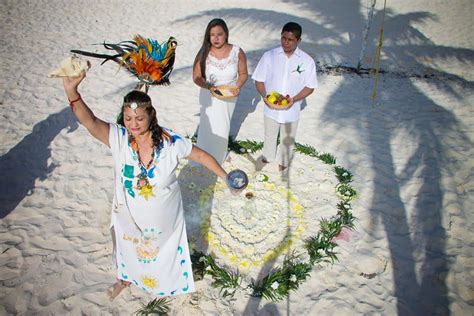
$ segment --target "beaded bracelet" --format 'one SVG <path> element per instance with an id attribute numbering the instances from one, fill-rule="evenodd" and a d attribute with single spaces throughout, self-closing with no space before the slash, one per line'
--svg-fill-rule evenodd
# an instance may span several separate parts
<path id="1" fill-rule="evenodd" d="M 78 92 L 78 98 L 74 100 L 71 101 L 71 99 L 70 101 L 68 97 L 68 99 L 71 111 L 73 111 L 74 105 L 74 103 L 81 100 L 81 96 Z"/>

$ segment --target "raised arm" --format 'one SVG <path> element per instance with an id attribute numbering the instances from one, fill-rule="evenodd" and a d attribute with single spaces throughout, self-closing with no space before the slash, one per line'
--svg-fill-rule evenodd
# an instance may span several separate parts
<path id="1" fill-rule="evenodd" d="M 109 147 L 109 124 L 96 117 L 92 111 L 83 100 L 78 91 L 78 87 L 86 75 L 84 71 L 79 77 L 67 77 L 63 78 L 64 89 L 70 103 L 72 102 L 71 109 L 80 123 L 85 126 L 91 135 Z"/>

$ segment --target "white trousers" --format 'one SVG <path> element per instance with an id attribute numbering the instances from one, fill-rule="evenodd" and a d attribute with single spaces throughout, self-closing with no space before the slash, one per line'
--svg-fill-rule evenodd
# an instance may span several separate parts
<path id="1" fill-rule="evenodd" d="M 293 157 L 293 153 L 295 141 L 295 137 L 298 124 L 298 121 L 287 123 L 279 123 L 264 115 L 264 140 L 263 155 L 265 159 L 271 162 L 277 161 L 280 165 L 288 167 Z M 280 144 L 277 152 L 277 143 L 278 135 L 280 135 Z"/>

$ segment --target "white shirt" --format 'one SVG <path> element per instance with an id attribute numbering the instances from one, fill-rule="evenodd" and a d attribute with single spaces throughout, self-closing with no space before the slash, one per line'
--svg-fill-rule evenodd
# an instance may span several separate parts
<path id="1" fill-rule="evenodd" d="M 288 58 L 281 46 L 265 53 L 260 60 L 252 76 L 253 80 L 264 83 L 267 94 L 273 91 L 278 92 L 283 95 L 295 96 L 305 87 L 313 89 L 317 87 L 317 79 L 315 62 L 312 57 L 297 47 L 293 54 Z M 288 123 L 297 121 L 300 115 L 302 100 L 295 102 L 293 106 L 286 110 L 274 110 L 265 105 L 264 113 L 267 117 L 271 118 L 279 123 Z"/>

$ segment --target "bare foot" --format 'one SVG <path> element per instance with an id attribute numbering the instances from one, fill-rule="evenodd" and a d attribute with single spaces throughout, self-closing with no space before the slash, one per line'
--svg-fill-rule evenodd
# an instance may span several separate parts
<path id="1" fill-rule="evenodd" d="M 107 294 L 109 298 L 110 301 L 113 301 L 122 291 L 124 289 L 130 285 L 131 283 L 126 281 L 120 280 L 119 280 L 112 286 L 107 290 Z"/>

